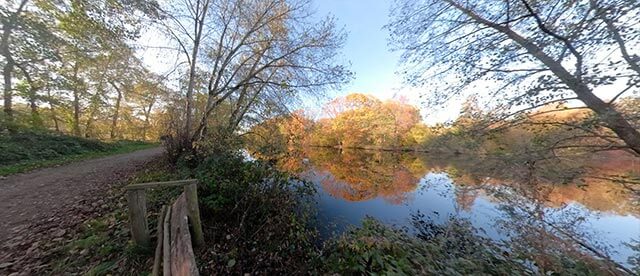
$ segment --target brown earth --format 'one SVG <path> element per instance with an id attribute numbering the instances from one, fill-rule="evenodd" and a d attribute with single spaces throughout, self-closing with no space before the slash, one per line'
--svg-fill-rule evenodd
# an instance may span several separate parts
<path id="1" fill-rule="evenodd" d="M 16 275 L 28 275 L 30 271 L 38 270 L 49 262 L 43 259 L 53 244 L 64 243 L 67 238 L 73 235 L 74 230 L 87 219 L 98 216 L 109 208 L 109 193 L 127 183 L 127 180 L 151 161 L 162 157 L 163 148 L 154 148 L 123 154 L 77 162 L 57 167 L 41 169 L 27 173 L 9 176 L 0 180 L 0 274 L 19 271 Z"/>

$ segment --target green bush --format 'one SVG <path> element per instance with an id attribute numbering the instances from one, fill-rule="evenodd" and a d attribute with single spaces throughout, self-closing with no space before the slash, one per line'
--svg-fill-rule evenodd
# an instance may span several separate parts
<path id="1" fill-rule="evenodd" d="M 486 240 L 478 236 L 468 224 L 462 221 L 453 220 L 441 225 L 426 220 L 414 219 L 414 226 L 418 232 L 416 236 L 410 235 L 403 231 L 388 227 L 371 218 L 367 218 L 362 223 L 362 227 L 350 231 L 333 241 L 329 242 L 325 251 L 323 266 L 321 269 L 323 273 L 360 274 L 451 275 L 506 275 L 523 274 L 527 270 L 522 265 L 505 259 L 496 247 Z"/>
<path id="2" fill-rule="evenodd" d="M 310 270 L 309 260 L 314 258 L 316 251 L 316 231 L 311 225 L 311 197 L 314 191 L 310 184 L 293 178 L 276 170 L 268 163 L 257 161 L 246 161 L 240 153 L 227 152 L 211 156 L 203 161 L 194 172 L 201 184 L 199 195 L 203 209 L 203 217 L 206 228 L 205 239 L 210 242 L 206 247 L 214 249 L 202 253 L 209 263 L 204 268 L 203 274 L 239 274 L 249 271 L 260 271 L 267 274 L 299 274 Z"/>

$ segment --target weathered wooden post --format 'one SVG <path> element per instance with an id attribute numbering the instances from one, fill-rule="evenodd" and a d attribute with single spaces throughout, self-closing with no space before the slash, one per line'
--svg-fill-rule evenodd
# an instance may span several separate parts
<path id="1" fill-rule="evenodd" d="M 192 183 L 184 186 L 184 191 L 186 198 L 187 207 L 189 220 L 191 221 L 193 235 L 196 246 L 199 247 L 204 245 L 204 238 L 201 221 L 198 203 L 197 188 L 197 182 Z"/>
<path id="2" fill-rule="evenodd" d="M 133 184 L 126 186 L 130 220 L 130 226 L 133 240 L 137 245 L 148 247 L 150 243 L 149 230 L 146 215 L 146 198 L 145 193 L 146 189 L 173 186 L 183 186 L 184 192 L 178 198 L 171 207 L 167 207 L 163 217 L 158 218 L 158 244 L 156 248 L 152 275 L 159 275 L 160 265 L 160 252 L 162 252 L 162 265 L 163 275 L 199 275 L 193 252 L 192 242 L 197 246 L 204 246 L 204 238 L 201 219 L 198 205 L 197 186 L 198 181 L 194 179 L 184 180 Z"/>
<path id="3" fill-rule="evenodd" d="M 149 231 L 148 226 L 146 214 L 146 198 L 144 189 L 132 189 L 127 191 L 127 199 L 129 212 L 130 228 L 133 239 L 136 244 L 141 246 L 148 247 L 150 243 Z"/>
<path id="4" fill-rule="evenodd" d="M 168 206 L 163 221 L 164 234 L 162 244 L 163 242 L 163 276 L 171 276 L 170 269 L 170 257 L 171 253 L 170 244 L 170 223 L 172 206 Z"/>
<path id="5" fill-rule="evenodd" d="M 154 256 L 154 262 L 151 275 L 154 276 L 159 276 L 161 266 L 161 262 L 163 241 L 165 234 L 163 225 L 163 221 L 168 208 L 168 206 L 164 205 L 157 219 L 157 243 Z M 170 233 L 166 233 L 167 235 Z"/>

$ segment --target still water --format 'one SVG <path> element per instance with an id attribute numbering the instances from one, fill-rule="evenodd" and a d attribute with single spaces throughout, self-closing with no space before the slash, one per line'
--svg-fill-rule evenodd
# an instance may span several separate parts
<path id="1" fill-rule="evenodd" d="M 620 153 L 602 154 L 596 157 L 546 161 L 534 163 L 515 160 L 458 156 L 440 156 L 427 154 L 312 148 L 293 153 L 277 162 L 280 168 L 292 172 L 314 183 L 318 188 L 318 215 L 323 235 L 338 234 L 353 225 L 357 226 L 363 218 L 370 216 L 391 225 L 408 229 L 413 215 L 422 214 L 437 222 L 443 222 L 451 217 L 468 219 L 479 233 L 500 243 L 518 244 L 530 250 L 561 250 L 578 254 L 601 255 L 627 267 L 632 267 L 632 258 L 640 258 L 640 252 L 632 247 L 640 242 L 640 159 Z"/>

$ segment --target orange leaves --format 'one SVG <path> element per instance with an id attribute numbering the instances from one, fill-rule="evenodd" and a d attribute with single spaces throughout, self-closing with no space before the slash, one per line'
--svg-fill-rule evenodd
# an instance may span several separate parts
<path id="1" fill-rule="evenodd" d="M 382 101 L 370 95 L 356 93 L 334 99 L 325 106 L 324 110 L 330 119 L 322 124 L 323 140 L 327 142 L 333 142 L 337 144 L 322 144 L 328 146 L 396 148 L 402 147 L 405 135 L 421 120 L 419 110 L 414 106 L 394 100 Z"/>
<path id="2" fill-rule="evenodd" d="M 344 97 L 336 98 L 325 105 L 323 110 L 328 117 L 314 121 L 302 111 L 297 111 L 285 116 L 274 118 L 266 121 L 252 129 L 253 133 L 261 129 L 261 136 L 265 137 L 264 141 L 272 144 L 278 142 L 285 143 L 281 146 L 289 148 L 309 145 L 351 148 L 403 148 L 416 145 L 422 142 L 425 136 L 419 110 L 415 107 L 403 102 L 392 100 L 382 101 L 372 96 L 363 94 L 351 94 Z"/>

